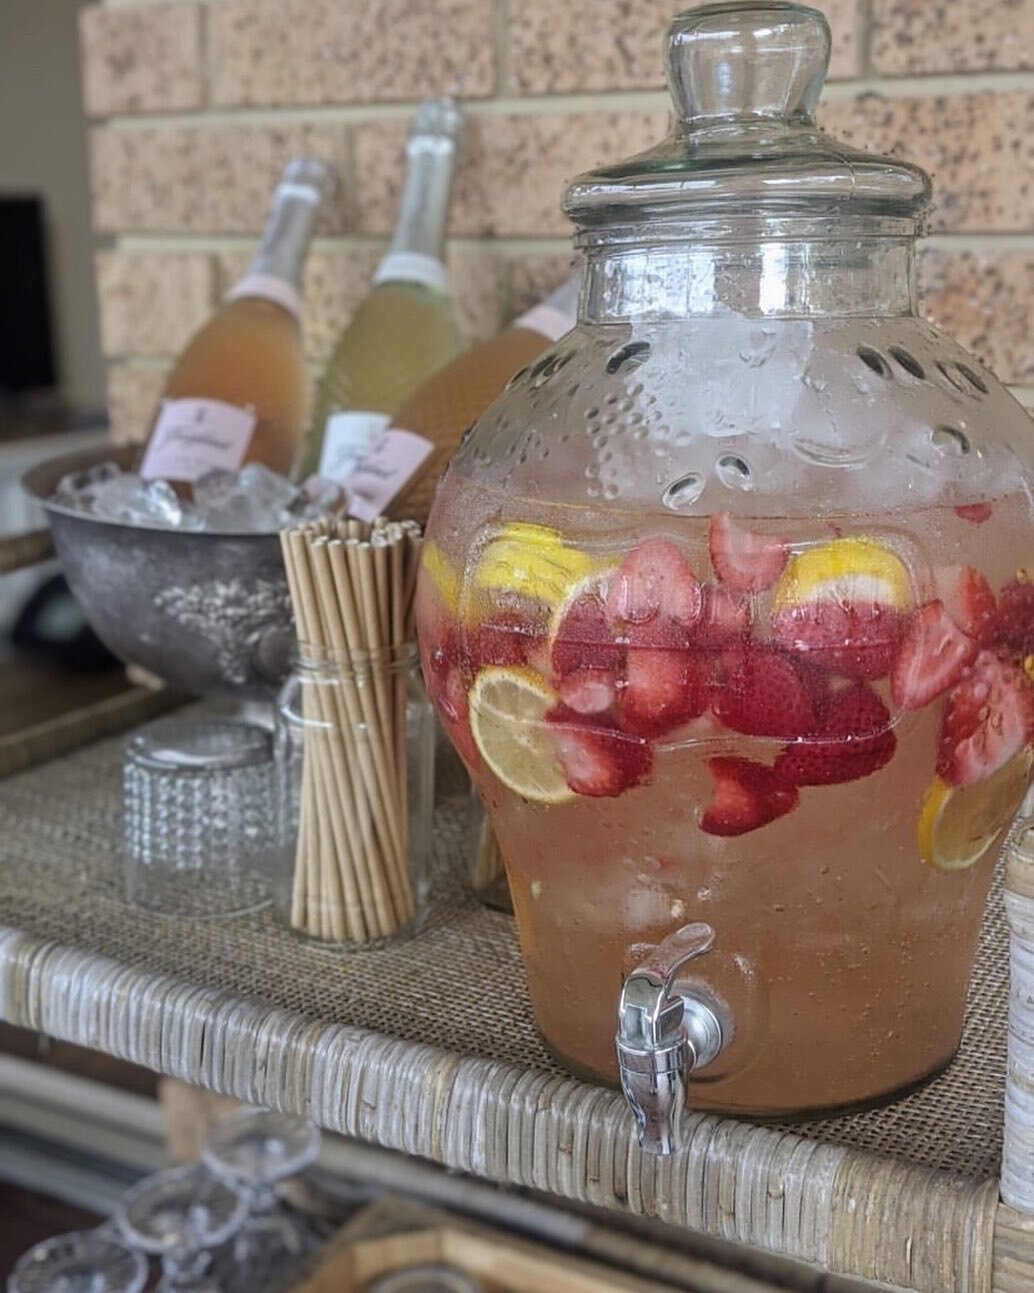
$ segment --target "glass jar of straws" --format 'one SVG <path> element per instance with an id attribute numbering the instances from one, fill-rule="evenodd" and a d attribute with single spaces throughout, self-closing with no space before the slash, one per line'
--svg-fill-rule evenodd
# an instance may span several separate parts
<path id="1" fill-rule="evenodd" d="M 287 844 L 272 884 L 274 907 L 292 929 L 315 940 L 358 947 L 379 944 L 411 934 L 421 923 L 427 903 L 432 832 L 435 726 L 421 679 L 412 626 L 412 588 L 419 548 L 419 533 L 396 524 L 369 527 L 349 522 L 334 531 L 321 526 L 285 533 L 283 544 L 299 633 L 297 663 L 278 701 L 278 758 L 288 819 Z"/>

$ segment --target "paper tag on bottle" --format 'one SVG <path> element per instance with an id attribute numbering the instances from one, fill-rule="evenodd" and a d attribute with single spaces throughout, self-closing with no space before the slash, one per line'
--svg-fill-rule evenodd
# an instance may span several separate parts
<path id="1" fill-rule="evenodd" d="M 390 415 L 380 412 L 351 410 L 332 413 L 326 421 L 318 471 L 319 475 L 343 484 L 357 465 L 377 444 L 390 424 Z"/>
<path id="2" fill-rule="evenodd" d="M 517 318 L 514 322 L 513 327 L 534 331 L 554 342 L 564 335 L 574 327 L 577 321 L 575 316 L 548 304 L 541 304 L 532 308 Z"/>
<path id="3" fill-rule="evenodd" d="M 164 399 L 140 469 L 142 479 L 164 479 L 193 482 L 216 468 L 235 472 L 243 463 L 257 420 L 254 410 L 241 408 L 212 398 Z"/>
<path id="4" fill-rule="evenodd" d="M 349 495 L 348 513 L 366 522 L 375 521 L 434 450 L 433 442 L 412 432 L 393 427 L 385 432 L 379 442 L 356 466 L 343 483 Z"/>

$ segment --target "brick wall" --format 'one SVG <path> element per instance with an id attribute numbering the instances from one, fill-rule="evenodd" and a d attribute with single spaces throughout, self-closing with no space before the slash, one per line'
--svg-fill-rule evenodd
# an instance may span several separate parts
<path id="1" fill-rule="evenodd" d="M 461 321 L 469 337 L 488 335 L 562 276 L 569 228 L 557 205 L 565 180 L 596 163 L 636 151 L 661 138 L 667 117 L 660 58 L 662 35 L 676 0 L 177 0 L 120 1 L 83 10 L 84 94 L 91 119 L 91 168 L 103 339 L 115 433 L 122 439 L 142 432 L 170 358 L 243 267 L 263 220 L 270 188 L 286 156 L 300 148 L 334 160 L 343 176 L 341 199 L 326 217 L 307 270 L 305 325 L 307 351 L 317 364 L 362 293 L 391 226 L 399 188 L 401 144 L 414 101 L 429 94 L 453 93 L 466 100 L 470 127 L 453 200 L 451 257 Z M 835 45 L 822 122 L 856 144 L 909 157 L 933 172 L 938 199 L 921 266 L 926 309 L 1034 406 L 1034 0 L 825 0 Z"/>

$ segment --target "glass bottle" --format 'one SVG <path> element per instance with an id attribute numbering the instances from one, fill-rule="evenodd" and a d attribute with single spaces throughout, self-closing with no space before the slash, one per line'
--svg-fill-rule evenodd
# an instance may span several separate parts
<path id="1" fill-rule="evenodd" d="M 416 932 L 426 915 L 432 833 L 435 720 L 421 680 L 415 645 L 362 653 L 331 650 L 300 642 L 296 666 L 278 701 L 277 742 L 285 820 L 281 834 L 286 846 L 272 878 L 273 907 L 288 927 L 311 939 L 353 947 L 380 946 Z"/>
<path id="2" fill-rule="evenodd" d="M 536 1019 L 550 1047 L 576 1071 L 623 1084 L 650 1149 L 669 1145 L 684 1077 L 707 1058 L 690 1098 L 698 1107 L 780 1117 L 858 1105 L 903 1092 L 949 1063 L 958 1044 L 973 957 L 997 848 L 1030 779 L 1034 725 L 1034 584 L 1029 576 L 1033 438 L 1029 416 L 978 362 L 917 315 L 913 249 L 929 196 L 929 178 L 914 166 L 849 149 L 813 124 L 831 41 L 824 17 L 800 5 L 766 2 L 705 5 L 673 20 L 667 54 L 676 119 L 671 137 L 645 154 L 577 179 L 565 199 L 586 261 L 578 325 L 493 404 L 451 461 L 432 508 L 417 598 L 424 673 L 439 714 L 481 791 L 505 860 Z"/>
<path id="3" fill-rule="evenodd" d="M 237 470 L 244 462 L 257 462 L 286 475 L 296 458 L 307 410 L 308 380 L 299 325 L 301 276 L 320 206 L 333 187 L 334 174 L 327 164 L 315 158 L 301 157 L 290 160 L 274 193 L 269 219 L 256 253 L 245 275 L 230 291 L 223 305 L 188 344 L 171 370 L 140 469 L 144 478 L 190 483 L 213 469 Z"/>
<path id="4" fill-rule="evenodd" d="M 343 483 L 357 461 L 380 441 L 395 411 L 417 386 L 455 355 L 460 345 L 450 303 L 448 275 L 443 261 L 447 218 L 461 117 L 458 107 L 450 98 L 423 102 L 415 116 L 406 146 L 407 170 L 392 244 L 376 270 L 372 288 L 339 338 L 319 384 L 312 423 L 301 457 L 301 475 L 316 472 Z M 414 445 L 398 446 L 411 456 Z"/>
<path id="5" fill-rule="evenodd" d="M 423 383 L 393 418 L 391 426 L 371 455 L 359 462 L 348 479 L 353 514 L 370 521 L 379 514 L 412 518 L 425 523 L 438 477 L 466 429 L 480 417 L 514 374 L 537 358 L 552 343 L 574 326 L 579 280 L 572 276 L 540 303 L 524 313 L 499 335 L 470 347 Z M 414 437 L 420 438 L 410 459 L 399 449 L 412 443 Z M 422 448 L 427 456 L 413 466 Z"/>

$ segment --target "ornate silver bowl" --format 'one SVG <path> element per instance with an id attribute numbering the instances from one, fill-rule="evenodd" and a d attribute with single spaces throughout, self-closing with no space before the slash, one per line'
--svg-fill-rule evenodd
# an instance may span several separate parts
<path id="1" fill-rule="evenodd" d="M 170 530 L 111 521 L 72 510 L 50 500 L 61 477 L 104 461 L 114 461 L 128 471 L 136 466 L 140 451 L 137 447 L 103 448 L 54 458 L 32 469 L 23 479 L 23 487 L 45 509 L 64 574 L 98 637 L 122 660 L 145 667 L 176 688 L 194 694 L 268 698 L 288 673 L 294 637 L 292 614 L 278 539 L 275 534 L 220 534 Z"/>

